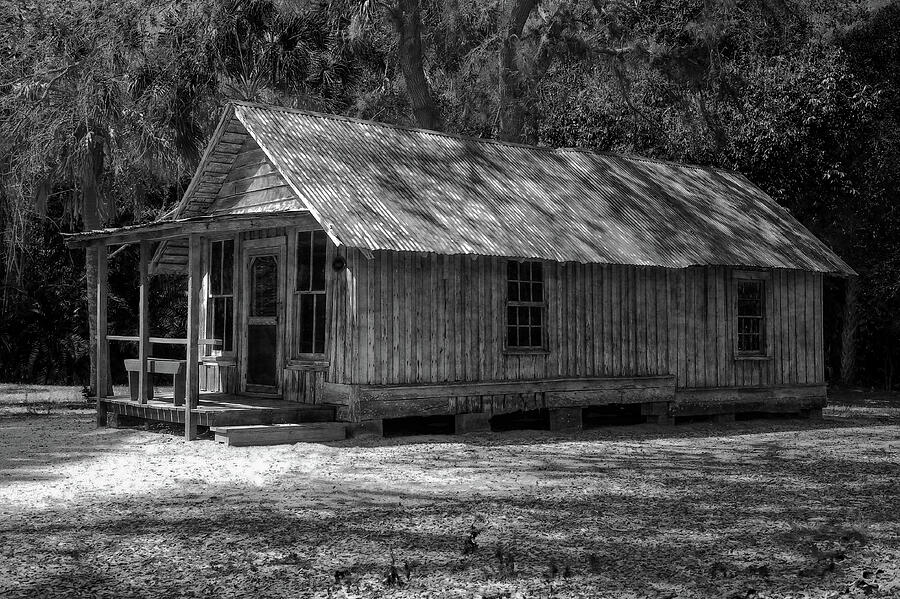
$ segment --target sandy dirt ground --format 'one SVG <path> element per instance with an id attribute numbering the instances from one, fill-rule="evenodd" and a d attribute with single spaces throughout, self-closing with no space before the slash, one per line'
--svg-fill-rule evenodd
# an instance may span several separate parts
<path id="1" fill-rule="evenodd" d="M 172 434 L 134 429 L 95 429 L 92 412 L 70 406 L 29 407 L 9 400 L 0 409 L 0 597 L 482 597 L 624 597 L 749 599 L 771 597 L 900 597 L 900 409 L 892 405 L 829 407 L 824 420 L 764 420 L 721 424 L 609 427 L 564 434 L 538 431 L 367 440 L 235 449 L 208 440 L 189 443 Z"/>

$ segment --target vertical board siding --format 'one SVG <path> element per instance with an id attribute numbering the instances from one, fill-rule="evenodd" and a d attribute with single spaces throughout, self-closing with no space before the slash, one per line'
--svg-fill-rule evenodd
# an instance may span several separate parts
<path id="1" fill-rule="evenodd" d="M 238 384 L 237 367 L 233 365 L 210 363 L 201 363 L 199 373 L 200 390 L 205 392 L 216 393 L 239 393 Z"/>
<path id="2" fill-rule="evenodd" d="M 734 268 L 696 267 L 685 269 L 545 262 L 546 352 L 519 354 L 504 351 L 506 307 L 506 260 L 502 258 L 379 252 L 369 259 L 349 249 L 346 291 L 333 290 L 336 303 L 356 302 L 356 308 L 334 308 L 329 314 L 357 321 L 341 326 L 331 322 L 331 381 L 360 384 L 389 384 L 549 378 L 675 375 L 678 388 L 745 387 L 822 383 L 822 354 L 821 275 L 796 271 L 772 270 L 766 284 L 767 333 L 770 356 L 763 360 L 735 359 Z M 337 341 L 345 329 L 353 343 Z"/>
<path id="3" fill-rule="evenodd" d="M 821 295 L 822 275 L 797 271 L 772 270 L 766 282 L 766 331 L 769 353 L 766 359 L 736 359 L 734 337 L 736 331 L 734 269 L 710 267 L 672 271 L 676 278 L 684 276 L 686 301 L 683 310 L 676 305 L 673 313 L 670 305 L 669 318 L 675 321 L 675 334 L 680 338 L 672 345 L 678 349 L 670 354 L 676 356 L 673 369 L 678 387 L 701 388 L 742 386 L 749 387 L 823 383 L 821 327 Z M 669 289 L 669 297 L 678 297 L 681 288 L 676 284 Z"/>
<path id="4" fill-rule="evenodd" d="M 324 385 L 327 375 L 326 369 L 318 368 L 285 368 L 283 372 L 282 396 L 284 400 L 297 402 L 314 404 L 322 402 Z"/>
<path id="5" fill-rule="evenodd" d="M 608 265 L 545 262 L 546 352 L 516 353 L 504 351 L 506 335 L 506 259 L 494 257 L 446 256 L 376 251 L 372 259 L 354 255 L 349 249 L 348 268 L 356 289 L 345 297 L 336 289 L 332 297 L 336 303 L 348 302 L 356 295 L 356 321 L 348 330 L 355 343 L 347 345 L 335 338 L 340 328 L 331 323 L 329 382 L 356 384 L 388 384 L 610 376 L 661 375 L 674 371 L 667 341 L 675 338 L 668 296 L 673 272 L 662 268 L 636 268 Z M 333 316 L 342 312 L 337 306 L 329 311 Z"/>

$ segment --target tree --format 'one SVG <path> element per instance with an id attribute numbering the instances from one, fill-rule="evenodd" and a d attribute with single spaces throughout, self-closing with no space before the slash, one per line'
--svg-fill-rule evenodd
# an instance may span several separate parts
<path id="1" fill-rule="evenodd" d="M 1 33 L 3 79 L 0 83 L 0 160 L 4 183 L 0 192 L 4 208 L 0 212 L 10 234 L 4 234 L 6 267 L 2 281 L 14 283 L 22 277 L 30 248 L 25 235 L 30 219 L 47 215 L 48 199 L 65 207 L 53 213 L 65 228 L 88 230 L 121 223 L 123 218 L 137 221 L 156 218 L 164 211 L 158 200 L 155 210 L 143 201 L 148 195 L 171 203 L 179 194 L 220 114 L 224 97 L 284 103 L 292 102 L 329 111 L 346 105 L 344 90 L 353 79 L 352 48 L 330 32 L 335 30 L 326 6 L 290 13 L 271 0 L 206 0 L 201 2 L 82 0 L 74 2 L 48 2 L 36 8 L 27 3 L 1 5 L 0 16 L 11 25 Z M 96 258 L 93 248 L 87 254 L 84 279 L 90 333 L 96 330 Z M 96 370 L 91 346 L 91 382 Z"/>
<path id="2" fill-rule="evenodd" d="M 356 4 L 351 4 L 347 9 L 351 17 L 347 32 L 354 39 L 362 38 L 366 30 L 377 26 L 376 20 L 381 17 L 389 21 L 396 35 L 396 55 L 401 68 L 407 94 L 415 120 L 419 126 L 426 129 L 441 130 L 443 126 L 440 110 L 436 102 L 424 68 L 425 56 L 422 40 L 423 25 L 419 0 L 394 0 L 390 2 L 379 2 L 375 0 L 364 0 Z"/>
<path id="3" fill-rule="evenodd" d="M 188 15 L 173 4 L 160 3 L 151 7 L 141 2 L 86 2 L 48 3 L 35 10 L 25 4 L 5 6 L 4 22 L 10 23 L 4 44 L 8 51 L 7 70 L 13 76 L 4 82 L 0 102 L 4 134 L 0 162 L 3 166 L 9 220 L 22 223 L 33 210 L 44 216 L 49 195 L 59 196 L 68 208 L 64 213 L 71 227 L 79 221 L 83 229 L 95 229 L 116 221 L 118 210 L 112 190 L 117 173 L 140 171 L 152 178 L 167 177 L 173 167 L 183 172 L 181 155 L 169 151 L 181 141 L 195 154 L 197 141 L 195 122 L 175 122 L 186 115 L 171 108 L 192 99 L 167 94 L 163 80 L 141 80 L 152 68 L 152 61 L 160 59 L 160 49 L 175 38 L 169 32 L 173 24 L 184 24 Z M 91 334 L 96 330 L 96 254 L 92 248 L 87 255 L 85 274 L 87 306 Z M 18 247 L 7 247 L 6 278 L 21 270 L 16 267 Z M 146 116 L 155 111 L 168 117 L 151 123 Z M 182 134 L 160 136 L 160 131 L 167 127 Z M 187 54 L 165 56 L 170 61 L 186 58 Z M 91 347 L 91 381 L 96 369 Z M 183 84 L 167 91 L 185 92 Z"/>

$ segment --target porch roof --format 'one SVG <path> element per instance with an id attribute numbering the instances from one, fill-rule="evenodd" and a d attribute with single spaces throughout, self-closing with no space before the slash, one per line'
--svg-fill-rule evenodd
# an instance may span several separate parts
<path id="1" fill-rule="evenodd" d="M 113 228 L 109 228 L 64 235 L 66 245 L 71 248 L 84 247 L 93 244 L 114 245 L 144 241 L 157 241 L 188 237 L 192 234 L 212 233 L 284 226 L 311 225 L 318 227 L 318 223 L 307 210 L 294 210 L 281 212 L 198 216 L 168 220 L 161 220 L 150 223 Z"/>

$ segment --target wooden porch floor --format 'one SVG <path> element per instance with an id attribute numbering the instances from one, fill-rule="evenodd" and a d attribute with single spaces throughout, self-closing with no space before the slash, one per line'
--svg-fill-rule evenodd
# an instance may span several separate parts
<path id="1" fill-rule="evenodd" d="M 321 422 L 334 421 L 335 413 L 332 407 L 297 403 L 273 398 L 263 398 L 217 393 L 201 393 L 198 408 L 191 410 L 196 416 L 198 426 L 225 426 Z M 175 406 L 173 396 L 157 395 L 147 403 L 142 404 L 125 395 L 120 395 L 101 399 L 108 413 L 156 421 L 176 423 L 184 423 L 185 409 L 183 405 Z"/>

